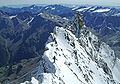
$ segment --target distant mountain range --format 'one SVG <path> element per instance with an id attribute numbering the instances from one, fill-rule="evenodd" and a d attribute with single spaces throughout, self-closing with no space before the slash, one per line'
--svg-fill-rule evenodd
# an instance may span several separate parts
<path id="1" fill-rule="evenodd" d="M 83 14 L 84 16 L 85 25 L 90 28 L 91 32 L 92 31 L 96 30 L 95 31 L 94 33 L 98 36 L 100 37 L 100 39 L 110 45 L 112 48 L 113 49 L 115 50 L 115 53 L 117 57 L 120 57 L 120 47 L 119 42 L 120 44 L 120 37 L 119 39 L 120 33 L 120 9 L 112 8 L 108 7 L 94 6 L 90 7 L 92 6 L 89 7 L 83 6 L 82 7 L 72 8 L 72 10 L 75 10 Z M 91 30 L 92 29 L 94 30 Z"/>
<path id="2" fill-rule="evenodd" d="M 34 5 L 30 6 L 21 8 L 1 7 L 0 10 L 0 61 L 0 82 L 5 83 L 18 78 L 30 70 L 34 67 L 38 65 L 44 51 L 46 51 L 45 46 L 46 43 L 51 33 L 53 33 L 55 27 L 57 26 L 66 28 L 68 25 L 72 24 L 73 18 L 77 12 L 81 13 L 84 17 L 84 22 L 88 29 L 96 35 L 103 41 L 110 45 L 111 48 L 115 50 L 116 57 L 120 57 L 120 9 L 117 8 L 97 6 L 76 6 L 68 7 L 60 5 L 55 5 L 39 6 Z"/>
<path id="3" fill-rule="evenodd" d="M 40 6 L 32 5 L 32 6 L 20 8 L 15 8 L 5 7 L 5 6 L 0 8 L 0 10 L 4 10 L 2 11 L 12 14 L 23 12 L 27 12 L 25 11 L 30 12 L 37 13 L 44 12 L 42 11 L 48 12 L 52 14 L 59 15 L 60 14 L 72 12 L 71 8 L 65 7 L 66 6 L 56 5 L 49 5 L 44 7 Z"/>

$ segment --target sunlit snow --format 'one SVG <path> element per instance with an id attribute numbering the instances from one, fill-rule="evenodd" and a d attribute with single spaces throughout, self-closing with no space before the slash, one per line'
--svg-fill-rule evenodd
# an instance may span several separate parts
<path id="1" fill-rule="evenodd" d="M 94 12 L 107 12 L 111 10 L 109 9 L 100 9 L 93 11 Z"/>

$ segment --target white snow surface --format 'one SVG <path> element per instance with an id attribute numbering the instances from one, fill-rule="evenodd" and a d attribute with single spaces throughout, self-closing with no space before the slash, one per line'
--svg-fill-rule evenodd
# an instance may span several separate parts
<path id="1" fill-rule="evenodd" d="M 15 15 L 13 16 L 8 17 L 11 19 L 17 17 L 17 15 Z"/>
<path id="2" fill-rule="evenodd" d="M 51 7 L 51 10 L 55 10 L 54 6 L 52 9 Z"/>
<path id="3" fill-rule="evenodd" d="M 72 10 L 75 10 L 79 8 L 80 7 L 76 7 L 72 8 Z"/>
<path id="4" fill-rule="evenodd" d="M 62 27 L 56 27 L 53 34 L 52 32 L 46 44 L 46 51 L 45 51 L 39 66 L 37 69 L 37 71 L 32 78 L 32 79 L 29 83 L 36 84 L 40 83 L 41 84 L 119 84 L 120 80 L 120 60 L 117 58 L 115 58 L 114 51 L 107 45 L 103 42 L 99 41 L 99 39 L 93 34 L 89 31 L 84 28 L 79 28 L 80 32 L 80 37 L 78 38 L 76 38 L 75 34 L 72 33 L 69 29 L 65 29 Z M 20 84 L 26 84 L 28 83 L 29 82 L 27 80 L 27 83 L 25 82 Z M 53 59 L 55 56 L 55 60 Z"/>
<path id="5" fill-rule="evenodd" d="M 63 17 L 63 19 L 68 20 L 66 17 Z"/>
<path id="6" fill-rule="evenodd" d="M 46 9 L 50 8 L 48 7 L 44 8 Z"/>
<path id="7" fill-rule="evenodd" d="M 29 9 L 35 9 L 33 7 Z"/>
<path id="8" fill-rule="evenodd" d="M 44 13 L 40 13 L 36 16 L 39 16 L 43 14 Z"/>
<path id="9" fill-rule="evenodd" d="M 107 12 L 111 10 L 109 9 L 100 9 L 93 11 L 94 12 Z"/>
<path id="10" fill-rule="evenodd" d="M 92 8 L 89 10 L 94 10 L 98 7 L 97 6 Z"/>
<path id="11" fill-rule="evenodd" d="M 92 7 L 85 7 L 87 8 L 82 8 L 76 10 L 79 12 L 90 9 Z"/>
<path id="12" fill-rule="evenodd" d="M 34 17 L 32 18 L 31 19 L 27 24 L 30 24 L 34 19 Z"/>
<path id="13" fill-rule="evenodd" d="M 111 15 L 114 16 L 120 16 L 120 13 L 116 13 L 118 14 Z"/>

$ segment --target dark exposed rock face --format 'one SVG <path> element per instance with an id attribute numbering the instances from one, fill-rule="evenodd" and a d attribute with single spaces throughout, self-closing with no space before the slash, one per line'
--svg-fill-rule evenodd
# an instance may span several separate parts
<path id="1" fill-rule="evenodd" d="M 42 56 L 44 50 L 45 44 L 51 32 L 53 32 L 54 27 L 59 25 L 58 22 L 53 21 L 49 19 L 44 18 L 39 15 L 35 15 L 29 12 L 25 13 L 24 12 L 20 14 L 16 15 L 9 16 L 8 14 L 2 11 L 0 11 L 0 67 L 5 67 L 3 66 L 9 65 L 5 68 L 9 70 L 8 75 L 6 72 L 6 76 L 8 76 L 8 77 L 12 75 L 11 79 L 10 80 L 15 77 L 14 73 L 18 74 L 21 70 L 23 66 L 24 65 L 20 66 L 17 64 L 22 62 L 21 61 L 21 60 L 26 59 L 28 60 L 33 58 L 33 59 L 37 57 L 41 57 L 41 54 Z M 16 65 L 16 67 L 18 66 L 18 68 L 17 68 L 13 68 L 12 65 Z M 31 66 L 34 65 L 33 63 Z M 30 70 L 28 69 L 29 70 L 24 70 L 26 71 Z M 5 72 L 1 73 L 4 74 L 4 73 Z M 2 78 L 1 80 L 3 80 Z M 10 68 L 9 66 L 10 65 Z"/>

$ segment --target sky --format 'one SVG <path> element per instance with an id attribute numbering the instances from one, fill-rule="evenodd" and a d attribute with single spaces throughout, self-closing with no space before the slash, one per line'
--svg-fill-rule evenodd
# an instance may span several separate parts
<path id="1" fill-rule="evenodd" d="M 0 6 L 15 5 L 30 4 L 75 4 L 79 5 L 84 4 L 94 5 L 98 5 L 113 6 L 120 6 L 120 0 L 0 0 Z"/>

